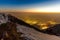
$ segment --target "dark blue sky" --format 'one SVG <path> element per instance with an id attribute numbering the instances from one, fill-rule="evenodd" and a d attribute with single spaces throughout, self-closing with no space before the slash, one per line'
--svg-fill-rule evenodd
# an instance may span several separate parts
<path id="1" fill-rule="evenodd" d="M 47 9 L 48 10 L 49 8 L 52 9 L 52 7 L 55 9 L 54 7 L 57 7 L 59 9 L 60 7 L 59 5 L 60 5 L 60 0 L 0 0 L 0 9 L 15 9 L 15 10 L 25 10 L 25 9 L 30 9 L 31 10 L 32 9 L 33 10 L 33 9 L 37 9 L 37 10 L 44 9 L 46 10 Z M 57 5 L 56 4 L 57 4 Z M 54 5 L 54 6 L 53 6 Z M 56 6 L 55 6 L 56 5 Z M 51 6 L 51 7 L 50 7 Z M 58 6 L 58 7 L 57 6 Z"/>
<path id="2" fill-rule="evenodd" d="M 0 0 L 0 5 L 28 5 L 32 4 L 45 2 L 50 2 L 54 0 Z"/>

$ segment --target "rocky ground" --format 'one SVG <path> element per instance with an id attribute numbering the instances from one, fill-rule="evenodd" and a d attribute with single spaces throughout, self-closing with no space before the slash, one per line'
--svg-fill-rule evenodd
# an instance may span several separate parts
<path id="1" fill-rule="evenodd" d="M 2 14 L 2 13 L 0 14 L 0 40 L 60 40 L 60 37 L 59 36 L 49 35 L 49 34 L 42 33 L 32 28 L 32 27 L 29 27 L 25 25 L 29 25 L 24 23 L 25 23 L 20 20 L 20 21 L 18 20 L 18 23 L 17 22 L 15 22 L 16 20 L 14 21 L 14 17 L 10 17 L 9 19 L 8 15 Z M 19 22 L 22 22 L 19 24 Z M 20 25 L 21 24 L 21 25 Z"/>

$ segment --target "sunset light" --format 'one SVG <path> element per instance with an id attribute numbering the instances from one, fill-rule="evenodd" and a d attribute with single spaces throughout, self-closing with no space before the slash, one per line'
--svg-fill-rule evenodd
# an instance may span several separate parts
<path id="1" fill-rule="evenodd" d="M 49 6 L 43 7 L 38 7 L 30 9 L 27 9 L 23 11 L 30 12 L 60 12 L 60 5 L 53 5 Z"/>

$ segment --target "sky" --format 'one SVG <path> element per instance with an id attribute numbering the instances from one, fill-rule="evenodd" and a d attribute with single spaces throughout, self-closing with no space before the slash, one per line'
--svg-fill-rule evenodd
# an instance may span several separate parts
<path id="1" fill-rule="evenodd" d="M 60 0 L 0 0 L 0 10 L 15 10 L 19 11 L 32 12 L 60 12 Z"/>

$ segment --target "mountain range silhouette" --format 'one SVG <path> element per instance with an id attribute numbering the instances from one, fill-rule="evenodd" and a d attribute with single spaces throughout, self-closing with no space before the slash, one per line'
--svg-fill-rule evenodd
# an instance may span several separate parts
<path id="1" fill-rule="evenodd" d="M 13 16 L 9 15 L 8 16 L 10 21 L 15 22 L 13 23 L 17 23 L 21 25 L 25 25 L 24 26 L 32 28 L 40 32 L 49 34 L 54 35 L 60 36 L 60 24 L 57 24 L 52 27 L 49 28 L 45 30 L 41 30 L 35 27 L 34 26 L 24 22 L 24 21 L 21 20 Z"/>

